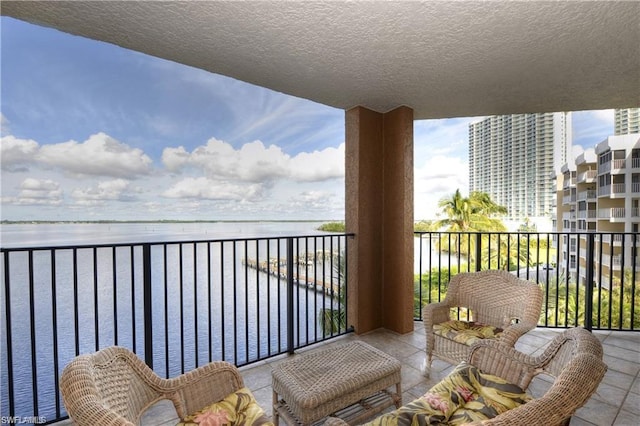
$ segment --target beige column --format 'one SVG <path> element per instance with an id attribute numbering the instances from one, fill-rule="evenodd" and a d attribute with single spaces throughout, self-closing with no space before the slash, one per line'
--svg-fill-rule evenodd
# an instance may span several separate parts
<path id="1" fill-rule="evenodd" d="M 407 107 L 401 107 L 387 113 L 378 113 L 362 107 L 356 107 L 346 111 L 346 186 L 345 197 L 346 230 L 356 235 L 349 247 L 348 296 L 349 324 L 354 326 L 358 334 L 382 327 L 401 333 L 413 331 L 413 110 Z"/>

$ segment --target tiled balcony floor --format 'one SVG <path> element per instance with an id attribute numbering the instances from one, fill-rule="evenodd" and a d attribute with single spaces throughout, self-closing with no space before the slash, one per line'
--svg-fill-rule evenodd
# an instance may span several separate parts
<path id="1" fill-rule="evenodd" d="M 603 342 L 604 360 L 608 366 L 608 370 L 596 393 L 592 397 L 572 418 L 571 425 L 625 425 L 634 426 L 640 424 L 640 333 L 632 332 L 606 332 L 596 331 L 595 333 Z M 403 402 L 407 403 L 423 394 L 452 369 L 452 365 L 436 360 L 433 364 L 431 379 L 425 379 L 420 370 L 425 358 L 425 337 L 422 322 L 415 322 L 415 332 L 404 335 L 385 330 L 378 330 L 362 335 L 353 334 L 336 339 L 330 343 L 316 345 L 299 351 L 301 353 L 330 345 L 335 345 L 355 339 L 362 340 L 390 354 L 402 362 L 402 378 Z M 271 389 L 271 371 L 274 365 L 289 357 L 281 356 L 240 369 L 246 385 L 251 389 L 261 406 L 271 415 L 272 394 Z M 528 333 L 519 340 L 516 348 L 527 353 L 538 353 L 561 330 L 537 329 Z M 174 425 L 179 420 L 170 402 L 163 401 L 150 409 L 143 418 L 142 425 Z M 536 396 L 544 385 L 534 381 L 529 390 Z M 67 421 L 57 425 L 71 424 Z"/>

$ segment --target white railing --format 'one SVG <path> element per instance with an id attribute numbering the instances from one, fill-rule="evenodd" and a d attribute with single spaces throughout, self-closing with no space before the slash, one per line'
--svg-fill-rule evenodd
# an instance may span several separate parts
<path id="1" fill-rule="evenodd" d="M 602 219 L 619 218 L 624 218 L 625 216 L 625 208 L 621 207 L 618 207 L 614 208 L 606 208 L 598 209 L 598 218 Z"/>
<path id="2" fill-rule="evenodd" d="M 632 158 L 632 168 L 640 168 L 640 158 Z"/>
<path id="3" fill-rule="evenodd" d="M 611 185 L 612 188 L 611 193 L 619 194 L 621 193 L 625 193 L 626 191 L 626 187 L 625 183 L 616 183 Z"/>
<path id="4" fill-rule="evenodd" d="M 589 170 L 582 173 L 578 176 L 578 183 L 580 183 L 589 181 L 593 181 L 597 175 L 597 171 L 595 170 Z"/>
<path id="5" fill-rule="evenodd" d="M 615 169 L 624 169 L 626 166 L 626 160 L 624 159 L 614 159 L 613 161 L 612 168 Z"/>
<path id="6" fill-rule="evenodd" d="M 582 191 L 578 193 L 578 198 L 576 198 L 580 201 L 590 199 L 595 199 L 597 196 L 596 190 L 585 190 L 587 191 Z"/>
<path id="7" fill-rule="evenodd" d="M 612 235 L 610 234 L 605 234 L 603 235 L 602 236 L 602 240 L 604 243 L 611 244 L 612 241 L 613 240 L 614 245 L 621 245 L 621 244 L 623 240 L 623 235 L 621 234 L 614 234 L 612 239 Z"/>
<path id="8" fill-rule="evenodd" d="M 621 208 L 619 207 L 617 208 L 611 208 L 611 218 L 624 218 L 625 216 L 625 208 Z"/>
<path id="9" fill-rule="evenodd" d="M 633 182 L 632 185 L 632 192 L 635 193 L 640 193 L 640 183 L 636 182 Z"/>
<path id="10" fill-rule="evenodd" d="M 609 195 L 611 192 L 611 185 L 603 185 L 598 188 L 598 196 L 602 196 Z"/>

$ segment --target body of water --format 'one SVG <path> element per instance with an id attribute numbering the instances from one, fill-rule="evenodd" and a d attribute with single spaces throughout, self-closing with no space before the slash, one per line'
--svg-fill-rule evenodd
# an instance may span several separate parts
<path id="1" fill-rule="evenodd" d="M 336 238 L 316 230 L 323 222 L 218 222 L 210 223 L 2 224 L 2 248 L 132 244 L 116 248 L 110 247 L 12 252 L 8 264 L 2 258 L 2 352 L 2 413 L 9 413 L 9 389 L 13 394 L 15 415 L 55 418 L 59 406 L 64 416 L 64 409 L 56 398 L 56 376 L 77 353 L 89 353 L 99 348 L 115 344 L 132 348 L 144 359 L 144 300 L 142 260 L 143 248 L 135 243 L 153 243 L 150 248 L 154 371 L 163 376 L 172 377 L 217 358 L 241 365 L 287 348 L 287 280 L 246 267 L 244 259 L 271 259 L 287 257 L 286 236 L 318 236 L 294 240 L 294 256 L 331 251 L 334 256 L 344 250 Z M 338 304 L 338 294 L 329 295 L 297 284 L 293 297 L 294 339 L 298 346 L 323 338 L 323 330 L 318 319 L 322 311 Z M 320 281 L 336 280 L 334 257 L 314 259 L 296 264 L 296 274 Z M 176 243 L 182 241 L 259 238 L 245 241 Z M 10 334 L 12 366 L 10 383 L 7 351 Z M 8 309 L 11 321 L 9 330 L 5 320 Z"/>
<path id="2" fill-rule="evenodd" d="M 0 244 L 3 248 L 43 246 L 98 244 L 132 243 L 239 238 L 249 238 L 325 234 L 316 229 L 325 222 L 265 222 L 218 222 L 136 223 L 83 223 L 1 224 L 0 229 Z"/>

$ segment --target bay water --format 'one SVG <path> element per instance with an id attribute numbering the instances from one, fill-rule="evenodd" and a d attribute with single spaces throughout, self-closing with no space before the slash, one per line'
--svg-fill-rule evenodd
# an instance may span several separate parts
<path id="1" fill-rule="evenodd" d="M 172 242 L 327 235 L 317 229 L 323 222 L 188 222 L 144 223 L 75 223 L 1 224 L 0 243 L 3 249 L 15 248 L 154 243 L 151 253 L 153 268 L 153 314 L 154 370 L 162 376 L 172 377 L 206 363 L 210 359 L 224 359 L 237 364 L 244 364 L 268 353 L 281 351 L 286 340 L 286 280 L 274 276 L 264 285 L 266 274 L 253 270 L 249 272 L 240 259 L 266 254 L 285 256 L 284 240 L 271 239 L 252 242 L 180 245 Z M 8 265 L 2 260 L 1 316 L 1 413 L 9 413 L 9 390 L 13 394 L 15 416 L 40 416 L 48 420 L 57 418 L 58 406 L 64 416 L 64 408 L 56 397 L 55 377 L 77 353 L 94 352 L 96 348 L 116 344 L 133 348 L 144 358 L 143 306 L 142 277 L 138 265 L 142 252 L 141 246 L 119 248 L 97 248 L 57 250 L 53 260 L 50 250 L 27 252 L 12 252 Z M 294 310 L 298 321 L 295 332 L 298 345 L 311 341 L 323 333 L 317 320 L 319 312 L 331 305 L 323 293 L 297 288 Z M 312 238 L 302 240 L 305 247 L 297 247 L 296 252 L 317 252 L 324 243 Z M 11 339 L 11 369 L 8 364 L 8 331 Z M 33 277 L 28 274 L 30 261 L 33 265 Z M 324 265 L 318 273 L 330 273 Z M 5 277 L 10 277 L 10 285 L 6 286 Z M 58 357 L 58 364 L 54 362 L 54 351 Z"/>

